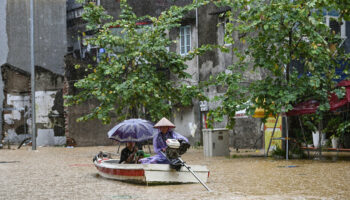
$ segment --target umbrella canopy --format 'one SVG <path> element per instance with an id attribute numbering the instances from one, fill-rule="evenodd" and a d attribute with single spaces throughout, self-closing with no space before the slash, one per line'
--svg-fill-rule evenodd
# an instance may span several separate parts
<path id="1" fill-rule="evenodd" d="M 157 129 L 153 128 L 153 123 L 149 121 L 142 119 L 128 119 L 118 124 L 111 129 L 108 133 L 108 138 L 116 140 L 122 142 L 140 142 L 145 140 L 152 139 L 155 134 L 158 133 Z"/>

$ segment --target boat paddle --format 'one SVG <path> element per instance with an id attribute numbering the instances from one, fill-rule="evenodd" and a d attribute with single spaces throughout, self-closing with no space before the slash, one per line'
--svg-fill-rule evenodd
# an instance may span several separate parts
<path id="1" fill-rule="evenodd" d="M 174 159 L 170 159 L 166 156 L 164 152 L 160 151 L 162 155 L 166 157 L 168 161 L 172 164 L 183 166 L 188 169 L 189 173 L 190 171 L 194 177 L 207 189 L 207 191 L 211 192 L 211 189 L 197 176 L 191 168 L 191 167 L 186 164 L 180 157 L 178 157 Z M 175 164 L 174 162 L 175 159 Z"/>

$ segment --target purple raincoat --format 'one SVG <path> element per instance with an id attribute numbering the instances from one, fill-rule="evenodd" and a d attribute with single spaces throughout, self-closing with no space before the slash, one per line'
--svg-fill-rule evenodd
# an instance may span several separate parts
<path id="1" fill-rule="evenodd" d="M 161 154 L 160 152 L 162 149 L 167 147 L 166 142 L 167 139 L 182 139 L 188 142 L 188 139 L 185 137 L 176 132 L 171 130 L 164 134 L 160 132 L 153 138 L 153 144 L 156 155 L 153 156 L 148 158 L 144 158 L 139 160 L 142 164 L 169 164 L 169 162 L 166 157 Z"/>

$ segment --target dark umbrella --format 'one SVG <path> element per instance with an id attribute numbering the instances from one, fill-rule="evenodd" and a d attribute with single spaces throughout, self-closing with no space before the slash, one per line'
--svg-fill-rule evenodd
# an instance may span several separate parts
<path id="1" fill-rule="evenodd" d="M 116 140 L 120 142 L 140 142 L 146 140 L 152 139 L 155 134 L 157 133 L 157 129 L 155 129 L 153 123 L 149 121 L 142 119 L 128 119 L 130 120 L 125 120 L 114 127 L 108 132 L 108 138 Z"/>

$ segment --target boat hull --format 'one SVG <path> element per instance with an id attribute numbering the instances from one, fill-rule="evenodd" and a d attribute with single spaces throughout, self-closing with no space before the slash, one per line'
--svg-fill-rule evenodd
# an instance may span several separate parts
<path id="1" fill-rule="evenodd" d="M 174 170 L 167 164 L 118 164 L 119 160 L 115 159 L 108 159 L 104 160 L 100 159 L 94 160 L 94 162 L 99 174 L 103 177 L 110 179 L 145 184 L 167 184 L 190 183 L 200 183 L 187 168 L 183 167 L 178 171 Z M 198 165 L 192 165 L 191 168 L 194 172 L 204 183 L 207 182 L 209 175 L 209 171 L 206 166 Z"/>

